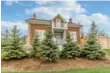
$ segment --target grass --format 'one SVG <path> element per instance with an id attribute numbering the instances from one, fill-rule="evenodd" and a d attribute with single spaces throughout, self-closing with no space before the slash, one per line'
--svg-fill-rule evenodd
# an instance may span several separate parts
<path id="1" fill-rule="evenodd" d="M 110 49 L 106 49 L 104 50 L 108 56 L 109 54 L 110 56 Z"/>
<path id="2" fill-rule="evenodd" d="M 36 72 L 32 71 L 28 72 L 24 71 L 26 72 L 12 72 L 6 71 L 2 71 L 2 73 L 110 73 L 110 67 L 101 67 L 99 68 L 79 68 L 68 70 L 62 71 L 58 71 L 54 72 L 56 71 L 52 72 L 48 72 L 44 71 Z"/>

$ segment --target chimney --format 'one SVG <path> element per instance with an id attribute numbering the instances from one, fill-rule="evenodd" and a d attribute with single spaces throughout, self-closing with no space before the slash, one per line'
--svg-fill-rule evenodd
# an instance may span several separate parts
<path id="1" fill-rule="evenodd" d="M 32 18 L 36 18 L 36 15 L 37 14 L 33 13 Z"/>
<path id="2" fill-rule="evenodd" d="M 69 22 L 72 23 L 72 18 L 69 18 Z"/>

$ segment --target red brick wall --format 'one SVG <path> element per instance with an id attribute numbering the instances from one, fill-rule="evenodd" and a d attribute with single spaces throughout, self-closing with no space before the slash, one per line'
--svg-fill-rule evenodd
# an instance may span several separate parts
<path id="1" fill-rule="evenodd" d="M 48 29 L 48 25 L 38 24 L 29 24 L 28 28 L 29 27 L 28 31 L 29 29 L 28 34 L 28 43 L 31 45 L 35 31 L 36 29 L 41 30 L 47 30 Z M 80 28 L 78 27 L 70 27 L 69 26 L 68 31 L 73 31 L 77 33 L 77 41 L 80 45 Z"/>
<path id="2" fill-rule="evenodd" d="M 47 30 L 48 29 L 48 25 L 38 24 L 29 24 L 29 28 L 28 31 L 29 29 L 28 36 L 28 41 L 30 45 L 32 42 L 33 37 L 36 29 L 41 30 Z"/>
<path id="3" fill-rule="evenodd" d="M 69 26 L 68 31 L 72 31 L 77 33 L 77 41 L 80 45 L 80 28 L 78 27 L 70 27 Z"/>

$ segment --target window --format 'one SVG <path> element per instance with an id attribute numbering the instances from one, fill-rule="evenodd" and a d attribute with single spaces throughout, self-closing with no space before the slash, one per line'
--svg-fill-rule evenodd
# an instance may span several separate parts
<path id="1" fill-rule="evenodd" d="M 39 40 L 43 40 L 45 36 L 44 35 L 45 31 L 43 30 L 37 30 L 36 32 L 38 35 Z"/>
<path id="2" fill-rule="evenodd" d="M 65 23 L 63 24 L 66 29 L 67 27 L 67 23 Z"/>
<path id="3" fill-rule="evenodd" d="M 58 17 L 56 20 L 56 25 L 57 27 L 61 27 L 61 21 Z"/>
<path id="4" fill-rule="evenodd" d="M 70 32 L 71 39 L 76 42 L 77 41 L 77 37 L 76 32 Z"/>

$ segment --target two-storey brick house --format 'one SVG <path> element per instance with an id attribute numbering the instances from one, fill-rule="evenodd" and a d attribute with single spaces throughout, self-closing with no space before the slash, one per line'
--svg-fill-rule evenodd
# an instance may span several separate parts
<path id="1" fill-rule="evenodd" d="M 32 17 L 32 18 L 26 20 L 26 21 L 28 24 L 28 39 L 27 43 L 30 45 L 31 45 L 34 34 L 37 33 L 39 37 L 40 40 L 43 40 L 45 31 L 49 28 L 47 27 L 50 26 L 52 27 L 52 31 L 54 35 L 54 37 L 53 37 L 55 40 L 57 44 L 62 45 L 63 44 L 65 39 L 66 31 L 69 31 L 71 36 L 72 40 L 80 44 L 80 30 L 82 26 L 83 25 L 77 24 L 72 22 L 72 18 L 71 17 L 67 23 L 62 16 L 58 14 L 59 15 L 56 15 L 53 19 L 49 20 L 38 19 L 34 13 Z"/>

